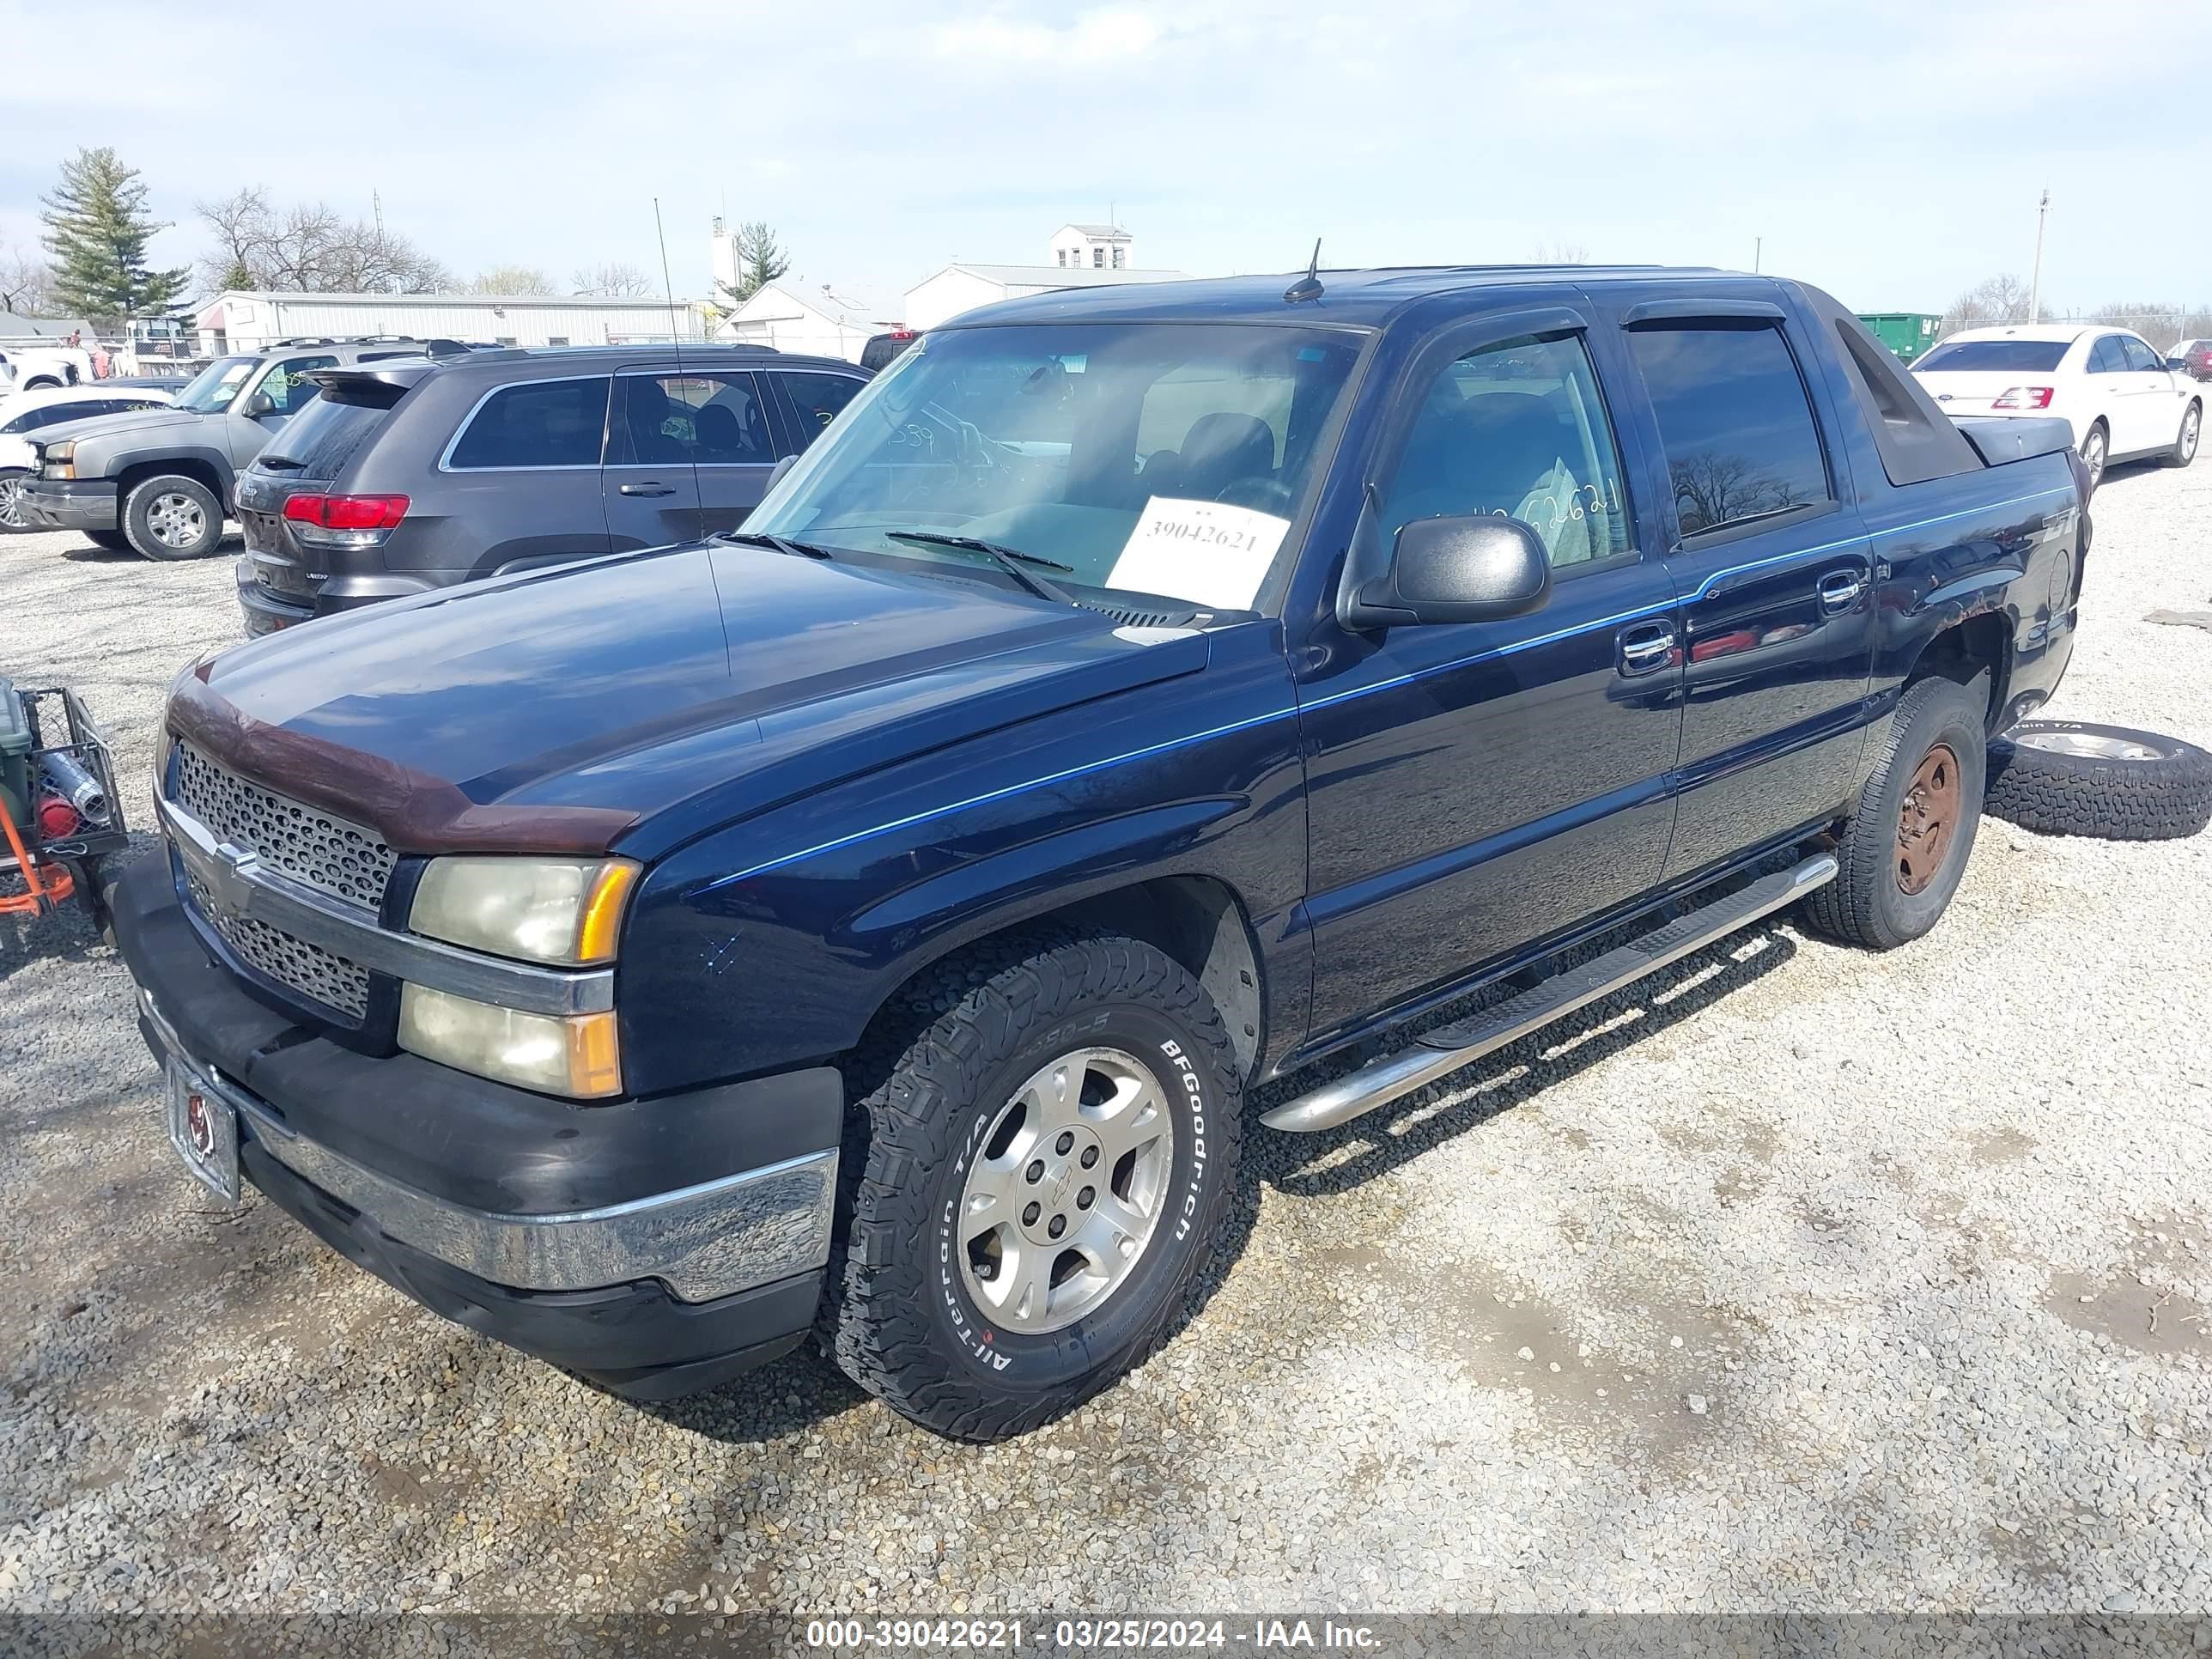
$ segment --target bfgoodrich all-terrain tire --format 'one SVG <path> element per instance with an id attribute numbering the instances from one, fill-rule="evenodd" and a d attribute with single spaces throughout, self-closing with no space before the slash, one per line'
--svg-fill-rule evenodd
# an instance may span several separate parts
<path id="1" fill-rule="evenodd" d="M 1974 842 L 1984 785 L 1984 697 L 1949 680 L 1929 678 L 1905 690 L 1875 767 L 1863 788 L 1838 849 L 1839 874 L 1806 900 L 1807 919 L 1820 931 L 1847 942 L 1885 951 L 1920 937 L 1935 926 L 1956 890 Z"/>
<path id="2" fill-rule="evenodd" d="M 1241 1078 L 1219 1015 L 1192 975 L 1158 950 L 1129 939 L 1046 935 L 954 959 L 914 988 L 902 1027 L 856 1066 L 845 1159 L 858 1174 L 830 1273 L 823 1334 L 844 1371 L 908 1418 L 946 1436 L 985 1442 L 1018 1434 L 1066 1413 L 1145 1360 L 1181 1322 L 1195 1279 L 1211 1255 L 1233 1190 L 1241 1129 Z"/>
<path id="3" fill-rule="evenodd" d="M 1986 811 L 2033 830 L 2118 840 L 2159 840 L 2193 836 L 2212 821 L 2212 753 L 2179 739 L 2148 732 L 2077 722 L 2033 720 L 2020 723 L 1990 742 Z"/>
<path id="4" fill-rule="evenodd" d="M 149 559 L 165 562 L 193 559 L 214 553 L 221 541 L 224 520 L 223 507 L 214 494 L 198 480 L 180 475 L 162 475 L 146 479 L 130 489 L 123 502 L 121 527 L 131 548 Z"/>

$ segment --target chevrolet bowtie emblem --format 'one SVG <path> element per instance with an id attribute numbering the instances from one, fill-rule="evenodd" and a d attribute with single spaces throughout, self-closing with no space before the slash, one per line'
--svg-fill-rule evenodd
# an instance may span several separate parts
<path id="1" fill-rule="evenodd" d="M 245 915 L 250 901 L 251 887 L 245 872 L 256 862 L 256 854 L 226 842 L 216 844 L 202 872 L 210 906 L 224 916 L 235 919 Z"/>

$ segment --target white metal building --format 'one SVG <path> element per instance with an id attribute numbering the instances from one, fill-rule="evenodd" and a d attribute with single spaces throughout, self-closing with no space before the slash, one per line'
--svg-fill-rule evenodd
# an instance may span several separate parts
<path id="1" fill-rule="evenodd" d="M 1069 223 L 1055 233 L 1049 242 L 1052 262 L 1039 266 L 954 262 L 908 290 L 905 298 L 905 326 L 916 331 L 927 330 L 973 308 L 1003 300 L 1075 287 L 1188 280 L 1181 270 L 1135 269 L 1133 239 L 1127 230 L 1115 225 Z"/>
<path id="2" fill-rule="evenodd" d="M 285 338 L 390 334 L 525 346 L 589 345 L 704 337 L 703 319 L 694 305 L 647 299 L 542 295 L 323 294 L 227 291 L 201 307 L 195 319 L 204 350 L 250 351 Z"/>
<path id="3" fill-rule="evenodd" d="M 781 351 L 838 357 L 857 362 L 870 336 L 898 328 L 898 310 L 895 305 L 844 288 L 807 284 L 801 279 L 787 278 L 764 285 L 737 307 L 714 331 L 715 338 L 772 347 Z"/>

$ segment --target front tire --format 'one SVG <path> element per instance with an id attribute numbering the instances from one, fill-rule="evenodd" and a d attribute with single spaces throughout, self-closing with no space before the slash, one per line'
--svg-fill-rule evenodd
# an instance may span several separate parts
<path id="1" fill-rule="evenodd" d="M 1983 705 L 1965 688 L 1950 680 L 1929 678 L 1908 688 L 1900 699 L 1881 754 L 1862 790 L 1838 849 L 1839 874 L 1806 899 L 1806 916 L 1818 932 L 1874 950 L 1888 950 L 1923 936 L 1935 926 L 1953 896 L 1968 860 L 1978 824 L 1986 767 Z"/>
<path id="2" fill-rule="evenodd" d="M 146 558 L 163 562 L 196 559 L 214 552 L 222 536 L 223 508 L 213 492 L 197 480 L 183 475 L 161 475 L 143 480 L 131 489 L 124 500 L 121 528 L 131 547 Z"/>
<path id="3" fill-rule="evenodd" d="M 1147 1358 L 1180 1324 L 1229 1209 L 1241 1136 L 1241 1075 L 1219 1015 L 1192 975 L 1152 945 L 1122 938 L 1038 936 L 951 961 L 924 979 L 905 1005 L 906 1025 L 862 1063 L 855 1085 L 869 1091 L 848 1109 L 848 1166 L 857 1170 L 847 1228 L 832 1261 L 822 1334 L 846 1374 L 909 1419 L 947 1437 L 981 1442 L 1008 1438 L 1066 1414 Z"/>

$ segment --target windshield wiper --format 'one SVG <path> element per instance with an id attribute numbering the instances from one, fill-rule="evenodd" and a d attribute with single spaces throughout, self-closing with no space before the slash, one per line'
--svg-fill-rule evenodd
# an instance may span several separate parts
<path id="1" fill-rule="evenodd" d="M 1045 579 L 1030 574 L 1024 566 L 1033 566 L 1072 574 L 1074 567 L 981 538 L 949 532 L 894 530 L 884 532 L 886 538 L 978 552 L 991 557 L 1032 595 L 1073 606 L 1077 602 L 1069 595 Z"/>
<path id="2" fill-rule="evenodd" d="M 792 540 L 772 533 L 726 531 L 709 535 L 708 540 L 739 544 L 764 546 L 784 554 L 820 560 L 831 560 L 835 556 L 829 550 L 813 544 Z"/>

